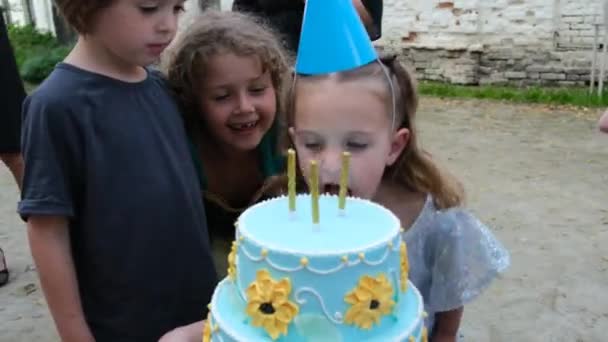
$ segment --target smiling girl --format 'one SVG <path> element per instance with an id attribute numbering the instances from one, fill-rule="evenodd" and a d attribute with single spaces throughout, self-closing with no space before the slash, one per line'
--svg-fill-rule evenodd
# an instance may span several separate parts
<path id="1" fill-rule="evenodd" d="M 197 164 L 217 270 L 221 275 L 226 273 L 226 256 L 234 236 L 234 223 L 241 212 L 259 199 L 258 191 L 266 178 L 282 171 L 283 159 L 276 146 L 277 112 L 282 107 L 279 98 L 288 69 L 287 60 L 278 40 L 272 33 L 247 15 L 231 12 L 210 12 L 203 13 L 183 36 L 168 64 L 168 79 L 180 102 L 192 148 L 192 156 Z"/>

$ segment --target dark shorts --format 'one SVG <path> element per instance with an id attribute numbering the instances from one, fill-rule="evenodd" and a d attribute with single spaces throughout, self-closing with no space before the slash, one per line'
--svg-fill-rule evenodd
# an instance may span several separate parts
<path id="1" fill-rule="evenodd" d="M 25 97 L 25 92 L 18 70 L 10 43 L 8 39 L 6 26 L 1 14 L 0 17 L 0 57 L 0 91 L 0 153 L 20 153 L 21 110 L 23 101 Z"/>

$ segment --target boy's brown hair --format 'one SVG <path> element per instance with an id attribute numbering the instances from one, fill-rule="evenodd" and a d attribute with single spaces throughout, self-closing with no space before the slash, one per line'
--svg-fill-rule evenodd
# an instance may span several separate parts
<path id="1" fill-rule="evenodd" d="M 170 85 L 177 98 L 183 114 L 187 132 L 196 144 L 201 130 L 200 106 L 199 97 L 201 86 L 201 81 L 205 79 L 207 66 L 211 57 L 221 53 L 232 53 L 239 56 L 250 56 L 259 58 L 263 71 L 270 73 L 273 86 L 277 94 L 277 112 L 280 113 L 284 108 L 282 98 L 278 95 L 285 91 L 286 80 L 289 70 L 289 61 L 283 47 L 273 31 L 253 17 L 242 13 L 232 12 L 222 12 L 210 10 L 198 16 L 196 21 L 183 33 L 176 46 L 170 50 L 163 64 Z"/>
<path id="2" fill-rule="evenodd" d="M 80 34 L 85 34 L 90 32 L 90 26 L 93 21 L 94 15 L 100 10 L 111 5 L 114 0 L 54 0 L 56 6 L 68 23 L 71 26 Z"/>

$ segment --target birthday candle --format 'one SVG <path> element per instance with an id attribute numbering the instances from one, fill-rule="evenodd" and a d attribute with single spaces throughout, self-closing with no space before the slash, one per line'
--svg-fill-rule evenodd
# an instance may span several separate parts
<path id="1" fill-rule="evenodd" d="M 293 213 L 296 209 L 296 180 L 295 182 L 296 158 L 295 151 L 292 149 L 288 149 L 288 185 L 289 207 L 289 211 Z"/>
<path id="2" fill-rule="evenodd" d="M 318 165 L 316 161 L 312 160 L 310 164 L 310 183 L 311 189 L 312 209 L 313 223 L 318 225 L 319 221 L 319 174 Z"/>
<path id="3" fill-rule="evenodd" d="M 349 152 L 343 152 L 342 159 L 342 165 L 340 181 L 339 198 L 339 209 L 344 210 L 346 203 L 346 198 L 348 187 L 349 168 L 350 162 L 350 156 L 351 156 Z"/>

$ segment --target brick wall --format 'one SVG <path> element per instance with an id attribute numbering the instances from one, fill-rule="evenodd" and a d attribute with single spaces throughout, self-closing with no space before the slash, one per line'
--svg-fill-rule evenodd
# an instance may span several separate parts
<path id="1" fill-rule="evenodd" d="M 416 71 L 419 78 L 466 84 L 497 83 L 558 85 L 580 85 L 588 83 L 592 57 L 591 50 L 594 40 L 594 23 L 603 21 L 603 0 L 384 0 L 384 35 L 378 44 L 385 49 L 396 52 Z M 41 28 L 53 31 L 50 9 L 51 0 L 34 0 L 33 4 L 36 23 Z M 22 0 L 8 0 L 13 10 L 11 14 L 15 21 L 23 22 Z M 186 3 L 191 8 L 183 20 L 184 27 L 193 20 L 197 12 L 195 7 L 199 0 L 191 0 Z M 230 9 L 231 0 L 208 0 L 224 9 Z M 603 26 L 599 29 L 603 34 Z"/>
<path id="2" fill-rule="evenodd" d="M 378 44 L 387 50 L 397 52 L 410 67 L 416 70 L 418 78 L 464 84 L 495 83 L 555 85 L 584 85 L 589 80 L 594 32 L 594 23 L 603 21 L 601 0 L 385 0 L 384 37 Z M 603 35 L 603 25 L 600 29 Z"/>
<path id="3" fill-rule="evenodd" d="M 601 1 L 577 1 L 572 0 L 562 3 L 559 12 L 556 41 L 557 47 L 561 49 L 590 49 L 594 41 L 594 23 L 599 23 L 603 21 Z"/>

